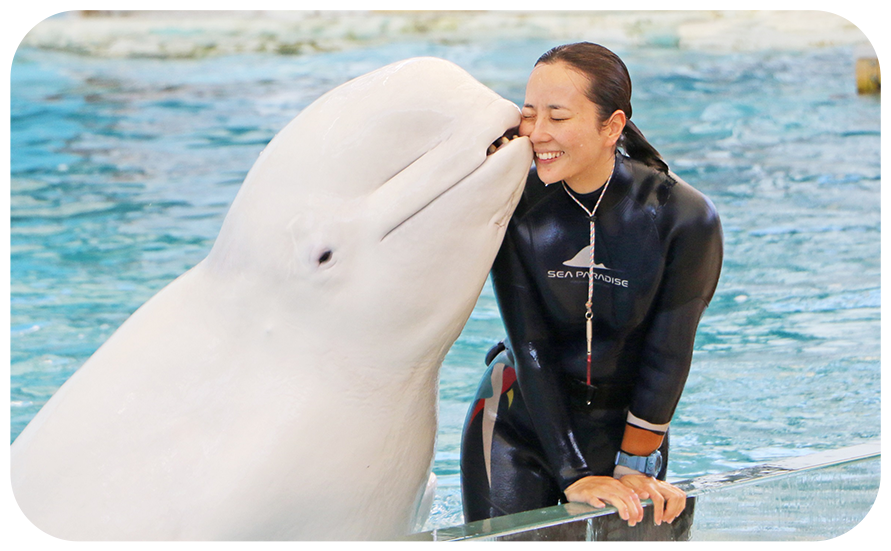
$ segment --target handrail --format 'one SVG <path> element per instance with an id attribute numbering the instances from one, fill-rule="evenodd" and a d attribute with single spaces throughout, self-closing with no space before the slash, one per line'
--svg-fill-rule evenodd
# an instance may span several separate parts
<path id="1" fill-rule="evenodd" d="M 599 509 L 581 503 L 568 503 L 559 505 L 410 535 L 407 540 L 452 541 L 482 539 L 508 539 L 540 531 L 549 531 L 559 535 L 560 525 L 574 525 L 563 532 L 583 536 L 578 539 L 621 539 L 629 534 L 627 526 L 616 514 L 616 508 L 609 506 Z M 648 514 L 652 516 L 651 508 L 645 507 L 645 521 L 637 525 L 638 531 L 632 539 L 687 539 L 692 524 L 693 504 L 697 496 L 743 485 L 758 483 L 770 479 L 791 476 L 808 471 L 839 466 L 881 457 L 881 441 L 875 440 L 863 444 L 774 461 L 756 466 L 722 473 L 706 475 L 674 483 L 688 494 L 688 509 L 670 526 L 664 523 L 658 527 L 645 526 Z M 652 504 L 651 500 L 643 500 L 644 505 Z"/>

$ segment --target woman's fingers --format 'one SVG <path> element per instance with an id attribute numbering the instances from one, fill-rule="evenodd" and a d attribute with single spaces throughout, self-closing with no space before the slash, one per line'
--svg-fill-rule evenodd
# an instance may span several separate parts
<path id="1" fill-rule="evenodd" d="M 643 510 L 638 496 L 633 490 L 611 477 L 599 476 L 593 476 L 581 479 L 566 489 L 565 494 L 568 501 L 587 503 L 595 507 L 602 508 L 607 503 L 615 507 L 620 517 L 632 526 L 643 519 Z"/>
<path id="2" fill-rule="evenodd" d="M 659 525 L 664 521 L 671 523 L 684 510 L 686 503 L 686 494 L 678 488 L 666 482 L 640 475 L 627 475 L 622 477 L 621 482 L 638 493 L 642 499 L 652 499 L 655 525 Z"/>
<path id="3" fill-rule="evenodd" d="M 616 508 L 620 518 L 628 522 L 629 526 L 633 526 L 642 520 L 642 508 L 639 504 L 635 505 L 636 504 L 625 496 L 615 495 L 603 498 L 604 501 Z"/>
<path id="4" fill-rule="evenodd" d="M 651 478 L 639 475 L 626 475 L 622 480 L 623 483 L 630 487 L 639 495 L 640 499 L 651 499 L 653 506 L 654 521 L 656 525 L 660 525 L 663 519 L 663 514 L 665 501 L 660 492 L 660 488 L 655 484 Z"/>
<path id="5" fill-rule="evenodd" d="M 665 519 L 670 523 L 678 517 L 684 509 L 686 504 L 686 494 L 681 490 L 671 485 L 672 493 L 672 497 L 669 498 L 665 512 Z"/>
<path id="6" fill-rule="evenodd" d="M 595 497 L 593 497 L 588 500 L 588 504 L 596 508 L 604 508 L 607 504 L 600 500 Z"/>
<path id="7" fill-rule="evenodd" d="M 665 504 L 665 499 L 661 493 L 655 487 L 650 493 L 650 498 L 653 504 L 653 509 L 654 523 L 657 525 L 661 525 L 664 516 Z"/>
<path id="8" fill-rule="evenodd" d="M 643 514 L 643 510 L 639 500 L 636 495 L 632 492 L 630 494 L 622 492 L 613 492 L 603 497 L 604 500 L 617 509 L 621 519 L 628 521 L 629 526 L 633 526 L 642 520 Z"/>
<path id="9" fill-rule="evenodd" d="M 686 494 L 680 489 L 665 482 L 642 475 L 632 475 L 623 476 L 621 481 L 605 476 L 594 476 L 581 479 L 566 489 L 565 494 L 568 501 L 587 503 L 594 507 L 601 508 L 608 504 L 616 508 L 620 518 L 628 522 L 629 526 L 634 526 L 643 519 L 643 509 L 640 499 L 650 499 L 653 504 L 654 523 L 659 526 L 663 521 L 671 523 L 681 514 L 686 504 Z"/>
<path id="10" fill-rule="evenodd" d="M 660 481 L 655 481 L 659 484 L 659 489 L 661 504 L 657 504 L 656 500 L 653 500 L 654 504 L 654 516 L 656 507 L 662 512 L 660 521 L 663 520 L 669 523 L 673 522 L 680 514 L 684 510 L 686 503 L 686 494 L 681 490 L 667 483 Z"/>

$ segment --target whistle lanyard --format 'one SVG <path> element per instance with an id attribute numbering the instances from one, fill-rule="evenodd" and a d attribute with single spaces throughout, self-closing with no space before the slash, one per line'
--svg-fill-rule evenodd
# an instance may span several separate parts
<path id="1" fill-rule="evenodd" d="M 614 162 L 612 171 L 593 209 L 589 211 L 569 189 L 564 180 L 562 183 L 565 191 L 584 211 L 588 215 L 590 226 L 590 249 L 588 291 L 588 296 L 586 304 L 586 315 L 587 361 L 587 373 L 586 382 L 589 388 L 588 393 L 588 405 L 590 405 L 592 392 L 591 391 L 591 366 L 592 362 L 593 314 L 592 310 L 593 304 L 593 288 L 595 261 L 595 245 L 596 231 L 595 227 L 597 210 L 601 202 L 607 191 L 615 170 L 615 162 Z"/>

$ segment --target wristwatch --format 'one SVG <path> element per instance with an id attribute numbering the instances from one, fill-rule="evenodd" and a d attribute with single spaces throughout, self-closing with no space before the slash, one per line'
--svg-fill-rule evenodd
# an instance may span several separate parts
<path id="1" fill-rule="evenodd" d="M 650 477 L 654 477 L 658 474 L 662 467 L 662 455 L 658 449 L 648 456 L 640 456 L 630 455 L 620 450 L 617 454 L 615 462 L 617 466 L 624 466 L 635 470 Z"/>

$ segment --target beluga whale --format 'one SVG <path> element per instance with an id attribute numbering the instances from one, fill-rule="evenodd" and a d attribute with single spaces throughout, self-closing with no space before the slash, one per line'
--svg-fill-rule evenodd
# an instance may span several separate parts
<path id="1" fill-rule="evenodd" d="M 54 537 L 73 540 L 387 540 L 407 534 L 430 501 L 422 503 L 434 455 L 438 378 L 442 360 L 470 316 L 522 190 L 533 156 L 528 138 L 509 139 L 520 120 L 519 109 L 451 62 L 434 58 L 414 58 L 392 64 L 338 86 L 305 108 L 270 141 L 249 171 L 206 258 L 165 287 L 132 314 L 47 402 L 11 446 L 11 485 L 18 505 L 32 523 Z"/>

